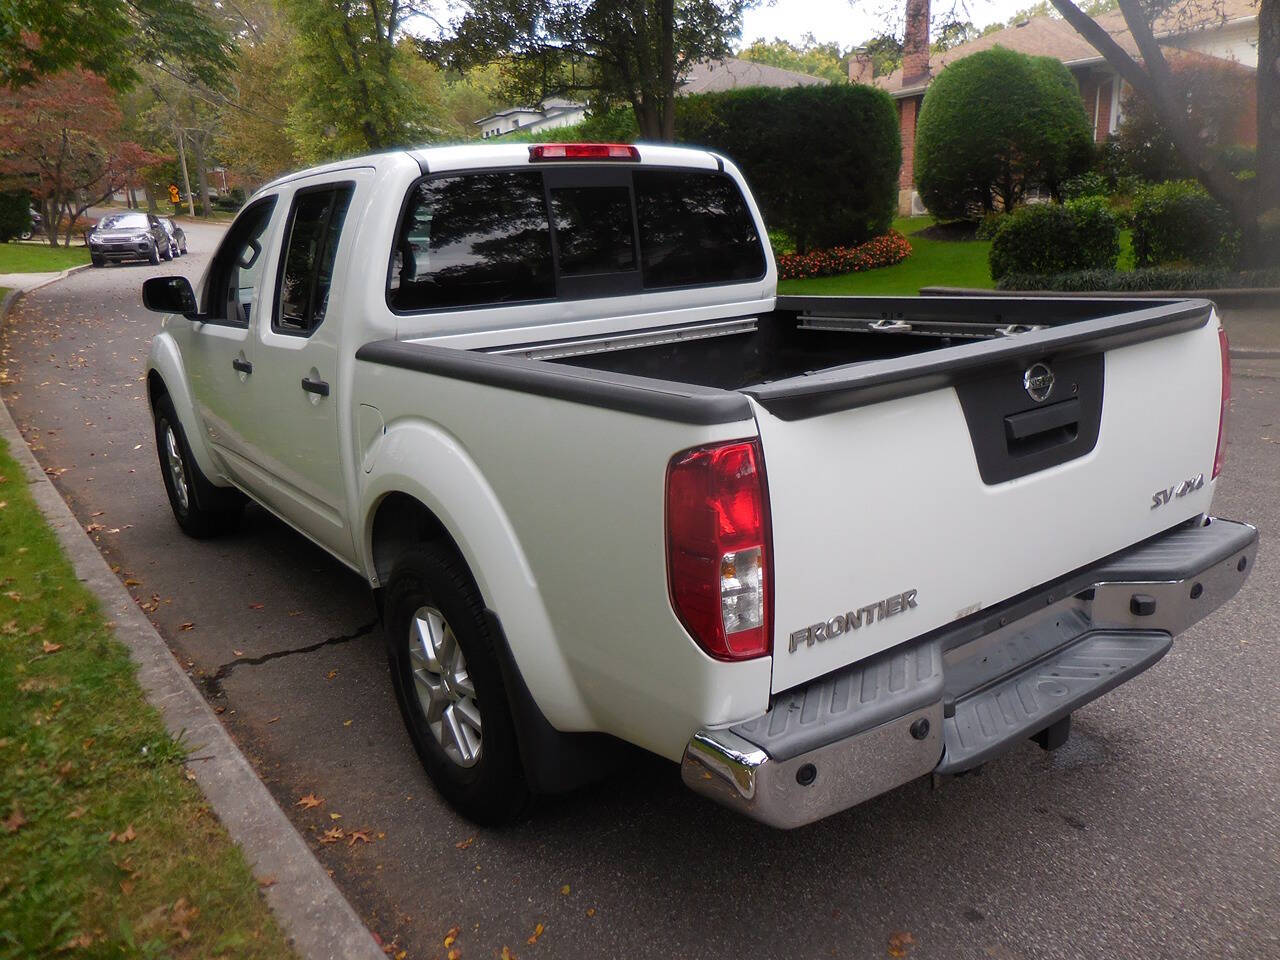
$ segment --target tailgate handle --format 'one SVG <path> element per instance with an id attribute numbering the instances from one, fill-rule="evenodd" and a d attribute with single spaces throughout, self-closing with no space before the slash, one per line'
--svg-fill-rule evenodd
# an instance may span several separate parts
<path id="1" fill-rule="evenodd" d="M 1006 416 L 1004 421 L 1009 453 L 1014 456 L 1038 452 L 1074 440 L 1078 434 L 1078 426 L 1081 414 L 1081 404 L 1077 397 L 1052 405 Z"/>

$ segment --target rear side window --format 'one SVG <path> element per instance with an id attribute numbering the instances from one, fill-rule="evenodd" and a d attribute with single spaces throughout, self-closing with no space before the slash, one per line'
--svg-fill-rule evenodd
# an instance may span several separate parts
<path id="1" fill-rule="evenodd" d="M 765 255 L 754 221 L 736 184 L 729 176 L 682 171 L 638 170 L 634 175 L 645 288 L 724 283 L 762 278 L 766 268 Z"/>
<path id="2" fill-rule="evenodd" d="M 339 236 L 353 190 L 351 184 L 300 191 L 295 197 L 286 233 L 285 252 L 282 260 L 275 318 L 272 325 L 277 332 L 308 335 L 321 325 L 326 314 Z"/>
<path id="3" fill-rule="evenodd" d="M 424 181 L 413 189 L 397 238 L 391 268 L 388 297 L 391 307 L 403 311 L 545 299 L 556 295 L 549 225 L 541 173 L 506 172 L 441 177 Z"/>

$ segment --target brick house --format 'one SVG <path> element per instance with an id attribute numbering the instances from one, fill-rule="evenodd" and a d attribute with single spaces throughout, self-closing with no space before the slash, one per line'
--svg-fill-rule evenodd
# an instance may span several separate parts
<path id="1" fill-rule="evenodd" d="M 849 64 L 850 81 L 875 84 L 888 92 L 897 103 L 904 157 L 899 178 L 899 214 L 923 213 L 914 182 L 914 153 L 916 120 L 926 89 L 934 76 L 952 62 L 997 45 L 1033 56 L 1051 56 L 1063 62 L 1078 81 L 1082 102 L 1097 142 L 1105 141 L 1115 131 L 1121 119 L 1125 85 L 1097 51 L 1065 21 L 1044 15 L 1025 19 L 1015 25 L 937 53 L 929 52 L 930 0 L 907 0 L 902 67 L 889 74 L 873 78 L 869 57 L 855 57 Z M 1171 8 L 1153 27 L 1161 46 L 1237 62 L 1245 76 L 1257 75 L 1257 0 L 1219 0 L 1207 5 L 1198 0 L 1186 0 L 1182 5 Z M 1127 53 L 1137 56 L 1136 44 L 1118 11 L 1095 18 Z M 1256 143 L 1256 129 L 1240 130 L 1241 143 Z"/>

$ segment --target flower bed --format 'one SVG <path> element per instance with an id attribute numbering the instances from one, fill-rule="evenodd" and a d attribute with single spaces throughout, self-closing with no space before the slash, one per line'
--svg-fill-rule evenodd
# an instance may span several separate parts
<path id="1" fill-rule="evenodd" d="M 778 276 L 780 280 L 811 278 L 865 271 L 900 263 L 912 254 L 911 247 L 905 236 L 894 229 L 887 233 L 852 247 L 835 247 L 802 254 L 785 254 L 777 257 Z"/>

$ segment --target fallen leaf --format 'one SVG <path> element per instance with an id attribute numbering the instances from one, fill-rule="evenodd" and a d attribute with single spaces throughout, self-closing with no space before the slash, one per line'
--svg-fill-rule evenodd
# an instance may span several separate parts
<path id="1" fill-rule="evenodd" d="M 343 727 L 349 726 L 353 723 L 353 719 L 349 719 L 344 721 L 343 725 L 345 726 Z"/>
<path id="2" fill-rule="evenodd" d="M 7 591 L 5 596 L 16 603 L 20 603 L 23 599 L 23 595 L 16 591 Z"/>
<path id="3" fill-rule="evenodd" d="M 407 950 L 399 950 L 394 955 L 394 960 L 404 960 L 407 956 Z"/>
<path id="4" fill-rule="evenodd" d="M 77 936 L 65 944 L 60 950 L 67 951 L 75 949 L 84 949 L 90 947 L 95 941 L 93 935 L 86 933 L 82 933 Z"/>
<path id="5" fill-rule="evenodd" d="M 324 797 L 318 797 L 313 793 L 302 796 L 295 805 L 303 807 L 305 809 L 311 809 L 319 806 L 324 803 Z"/>
<path id="6" fill-rule="evenodd" d="M 133 881 L 129 880 L 121 880 L 119 883 L 119 887 L 123 895 L 128 896 L 132 893 L 135 885 Z"/>
<path id="7" fill-rule="evenodd" d="M 199 915 L 199 909 L 187 903 L 186 898 L 182 897 L 174 903 L 170 913 L 170 922 L 183 941 L 189 940 L 191 936 L 190 928 L 191 922 Z"/>
<path id="8" fill-rule="evenodd" d="M 272 724 L 279 721 L 281 719 L 280 716 L 275 716 L 270 718 L 265 722 L 268 724 Z"/>
<path id="9" fill-rule="evenodd" d="M 504 945 L 501 952 L 500 960 L 518 960 L 517 956 L 508 947 Z"/>
<path id="10" fill-rule="evenodd" d="M 0 632 L 10 635 L 17 633 L 19 628 L 16 620 L 10 620 L 0 627 Z"/>
<path id="11" fill-rule="evenodd" d="M 62 649 L 62 644 L 48 642 L 47 640 L 42 643 L 42 649 L 45 654 L 52 654 Z"/>
<path id="12" fill-rule="evenodd" d="M 262 888 L 267 888 L 273 886 L 278 882 L 275 875 L 268 875 L 258 879 L 258 885 Z"/>
<path id="13" fill-rule="evenodd" d="M 457 849 L 464 850 L 469 848 L 475 840 L 475 836 L 472 836 L 456 843 L 455 846 Z"/>
<path id="14" fill-rule="evenodd" d="M 234 656 L 239 657 L 244 656 L 243 650 L 233 649 Z"/>
<path id="15" fill-rule="evenodd" d="M 326 679 L 331 680 L 335 678 L 338 674 L 338 671 L 335 669 L 330 671 L 326 675 Z"/>
<path id="16" fill-rule="evenodd" d="M 888 942 L 888 953 L 890 957 L 901 958 L 907 956 L 910 946 L 916 942 L 910 932 L 904 931 L 899 931 L 890 935 Z"/>
<path id="17" fill-rule="evenodd" d="M 345 831 L 340 827 L 332 827 L 324 832 L 319 842 L 323 844 L 331 844 L 337 842 L 345 837 Z"/>
<path id="18" fill-rule="evenodd" d="M 43 624 L 34 624 L 27 629 L 26 634 L 28 636 L 33 636 L 43 632 L 45 628 Z"/>
<path id="19" fill-rule="evenodd" d="M 137 586 L 141 585 L 141 581 L 134 578 L 130 577 L 126 578 L 124 582 L 127 587 L 132 586 Z"/>
<path id="20" fill-rule="evenodd" d="M 448 931 L 443 941 L 443 946 L 447 948 L 452 947 L 458 937 L 460 932 L 460 928 L 456 926 Z"/>
<path id="21" fill-rule="evenodd" d="M 265 605 L 262 603 L 249 603 L 249 609 L 255 609 L 253 610 L 263 609 Z"/>
<path id="22" fill-rule="evenodd" d="M 179 631 L 188 631 L 194 628 L 194 622 L 186 621 L 188 622 L 182 622 L 179 626 Z"/>
<path id="23" fill-rule="evenodd" d="M 342 815 L 340 813 L 332 812 L 329 815 L 330 819 L 335 821 L 341 819 Z"/>
<path id="24" fill-rule="evenodd" d="M 348 846 L 354 846 L 357 841 L 359 841 L 369 845 L 372 841 L 367 830 L 355 830 L 348 833 Z"/>
<path id="25" fill-rule="evenodd" d="M 293 611 L 289 611 L 287 615 L 290 617 L 296 617 L 302 614 L 302 610 L 295 610 Z"/>
<path id="26" fill-rule="evenodd" d="M 586 909 L 586 917 L 593 917 L 597 910 L 593 907 Z"/>
<path id="27" fill-rule="evenodd" d="M 9 816 L 2 822 L 7 833 L 16 833 L 27 821 L 15 803 Z"/>
<path id="28" fill-rule="evenodd" d="M 108 842 L 115 842 L 121 844 L 125 844 L 134 840 L 137 836 L 132 823 L 123 832 L 118 834 L 113 832 L 108 838 Z"/>
<path id="29" fill-rule="evenodd" d="M 531 945 L 536 944 L 537 940 L 543 934 L 545 927 L 539 922 L 535 927 L 533 934 L 527 939 L 527 943 Z"/>
<path id="30" fill-rule="evenodd" d="M 447 960 L 458 960 L 462 955 L 460 949 L 454 947 L 447 955 Z"/>
<path id="31" fill-rule="evenodd" d="M 67 819 L 81 819 L 87 811 L 87 808 L 83 806 L 78 806 L 67 814 Z"/>

